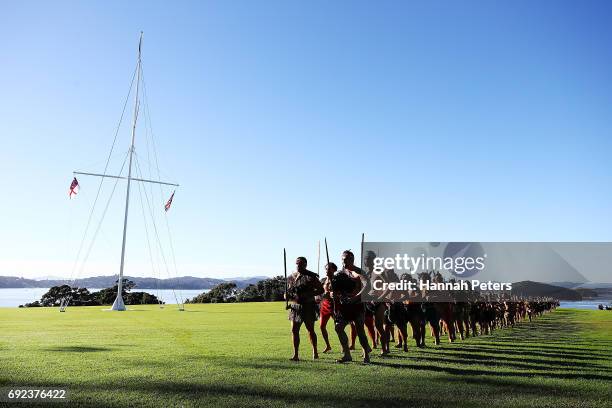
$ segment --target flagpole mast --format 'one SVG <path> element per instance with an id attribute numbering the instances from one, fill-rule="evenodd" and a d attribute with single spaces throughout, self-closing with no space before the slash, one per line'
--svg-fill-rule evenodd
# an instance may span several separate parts
<path id="1" fill-rule="evenodd" d="M 139 88 L 141 73 L 141 50 L 143 33 L 141 30 L 138 49 L 137 76 L 133 121 L 131 143 L 129 154 L 129 162 L 127 182 L 126 197 L 123 231 L 122 247 L 117 296 L 112 306 L 111 310 L 120 311 L 126 310 L 122 295 L 122 290 L 124 265 L 126 244 L 126 239 L 130 192 L 132 168 L 132 162 L 134 150 L 136 127 L 138 115 L 139 103 L 138 97 L 139 95 Z"/>

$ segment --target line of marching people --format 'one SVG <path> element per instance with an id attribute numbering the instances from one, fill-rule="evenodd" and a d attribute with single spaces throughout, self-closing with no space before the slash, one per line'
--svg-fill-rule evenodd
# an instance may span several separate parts
<path id="1" fill-rule="evenodd" d="M 320 318 L 320 330 L 325 343 L 324 354 L 332 350 L 329 338 L 328 324 L 331 319 L 341 345 L 343 355 L 335 361 L 342 363 L 352 361 L 351 350 L 354 350 L 357 338 L 361 346 L 363 362 L 369 364 L 372 348 L 380 348 L 380 355 L 384 357 L 390 353 L 391 342 L 395 342 L 395 347 L 408 351 L 408 325 L 412 332 L 412 337 L 417 347 L 425 347 L 426 329 L 428 324 L 435 344 L 440 344 L 440 336 L 447 335 L 450 342 L 456 341 L 457 335 L 462 339 L 471 336 L 490 334 L 495 329 L 514 326 L 517 322 L 537 316 L 555 309 L 558 305 L 558 301 L 551 299 L 490 298 L 471 292 L 458 295 L 440 291 L 384 292 L 378 293 L 372 289 L 371 279 L 380 279 L 390 282 L 400 280 L 392 270 L 372 276 L 374 253 L 365 254 L 365 271 L 355 265 L 355 256 L 349 249 L 342 253 L 342 269 L 330 262 L 326 266 L 326 276 L 320 280 L 317 274 L 308 270 L 306 257 L 296 258 L 296 271 L 287 278 L 286 296 L 290 319 L 293 345 L 293 355 L 290 360 L 299 361 L 300 329 L 302 324 L 306 327 L 312 347 L 314 360 L 319 358 L 315 322 Z M 444 282 L 441 273 L 432 271 L 419 274 L 418 281 Z M 415 280 L 411 275 L 402 275 L 402 280 Z M 346 326 L 350 326 L 350 339 L 346 332 Z"/>

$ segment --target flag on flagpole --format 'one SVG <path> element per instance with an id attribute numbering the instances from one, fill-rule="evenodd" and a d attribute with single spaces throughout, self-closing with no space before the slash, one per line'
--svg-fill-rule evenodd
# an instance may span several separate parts
<path id="1" fill-rule="evenodd" d="M 77 194 L 79 190 L 79 184 L 76 178 L 77 177 L 74 177 L 69 189 L 69 198 L 72 198 L 72 196 Z"/>
<path id="2" fill-rule="evenodd" d="M 170 209 L 173 199 L 175 192 L 174 190 L 164 207 L 166 212 Z"/>

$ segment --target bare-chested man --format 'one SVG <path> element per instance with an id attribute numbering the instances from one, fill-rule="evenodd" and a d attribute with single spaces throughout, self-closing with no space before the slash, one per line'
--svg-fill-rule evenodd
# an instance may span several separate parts
<path id="1" fill-rule="evenodd" d="M 387 305 L 384 299 L 386 294 L 376 293 L 380 291 L 373 291 L 372 296 L 380 296 L 381 300 L 370 302 L 369 307 L 373 316 L 373 322 L 380 339 L 381 350 L 381 356 L 385 356 L 389 354 L 389 343 L 390 331 L 385 327 L 385 323 L 387 320 L 385 316 L 385 312 L 387 309 Z M 372 251 L 367 251 L 365 258 L 365 264 L 366 276 L 373 282 L 376 280 L 384 280 L 384 276 L 378 275 L 378 276 L 373 273 L 374 267 L 374 261 L 377 255 Z"/>
<path id="2" fill-rule="evenodd" d="M 349 340 L 345 330 L 346 326 L 354 321 L 359 341 L 363 350 L 363 359 L 364 363 L 370 363 L 369 355 L 371 351 L 364 329 L 364 307 L 361 301 L 361 294 L 366 289 L 367 279 L 359 268 L 354 265 L 354 254 L 348 250 L 343 252 L 342 256 L 343 268 L 334 277 L 332 284 L 332 293 L 336 313 L 335 318 L 335 328 L 341 344 L 343 353 L 343 357 L 337 360 L 340 363 L 347 362 L 352 360 L 349 347 Z"/>
<path id="3" fill-rule="evenodd" d="M 334 309 L 331 296 L 332 291 L 331 286 L 333 277 L 338 268 L 337 268 L 336 264 L 330 262 L 326 266 L 326 276 L 321 281 L 323 286 L 324 292 L 321 297 L 320 308 L 320 325 L 321 333 L 325 342 L 326 346 L 322 353 L 326 353 L 332 350 L 327 329 L 327 324 L 330 318 L 332 318 Z"/>
<path id="4" fill-rule="evenodd" d="M 318 307 L 315 301 L 315 297 L 323 293 L 323 288 L 316 274 L 306 269 L 307 261 L 303 256 L 296 259 L 296 265 L 297 271 L 288 277 L 287 288 L 287 296 L 293 303 L 289 305 L 289 319 L 291 322 L 291 328 L 294 354 L 291 360 L 299 362 L 300 329 L 303 322 L 308 332 L 313 351 L 313 359 L 318 359 L 317 342 L 317 337 L 314 328 L 314 324 L 318 317 Z"/>

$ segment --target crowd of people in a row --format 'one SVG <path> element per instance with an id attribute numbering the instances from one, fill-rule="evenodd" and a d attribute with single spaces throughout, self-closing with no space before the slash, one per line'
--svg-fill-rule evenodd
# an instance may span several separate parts
<path id="1" fill-rule="evenodd" d="M 372 260 L 375 255 L 365 257 L 365 265 L 363 269 L 356 266 L 354 254 L 349 250 L 342 252 L 342 270 L 331 262 L 326 265 L 326 276 L 320 279 L 318 275 L 308 270 L 306 257 L 296 258 L 296 271 L 288 277 L 286 295 L 294 351 L 291 360 L 299 361 L 300 328 L 302 324 L 306 327 L 312 347 L 314 360 L 318 358 L 317 337 L 314 324 L 320 318 L 320 329 L 325 345 L 323 354 L 332 350 L 327 326 L 331 318 L 342 348 L 342 356 L 336 361 L 342 363 L 352 361 L 351 350 L 355 349 L 356 338 L 362 347 L 364 364 L 369 362 L 372 349 L 380 347 L 382 357 L 390 354 L 390 344 L 395 341 L 395 347 L 408 351 L 408 325 L 412 332 L 412 337 L 417 347 L 425 347 L 426 327 L 428 323 L 435 345 L 440 344 L 440 335 L 447 335 L 450 342 L 455 341 L 458 333 L 460 338 L 487 334 L 498 328 L 512 326 L 519 321 L 532 318 L 552 310 L 558 306 L 558 301 L 551 299 L 520 299 L 516 297 L 493 298 L 474 292 L 466 293 L 454 298 L 447 293 L 420 291 L 389 293 L 376 293 L 372 288 L 371 279 L 399 280 L 392 270 L 379 275 L 372 275 Z M 444 281 L 440 272 L 432 272 L 418 274 L 418 280 Z M 346 326 L 350 326 L 350 339 L 346 332 Z M 410 275 L 401 279 L 413 279 Z"/>

